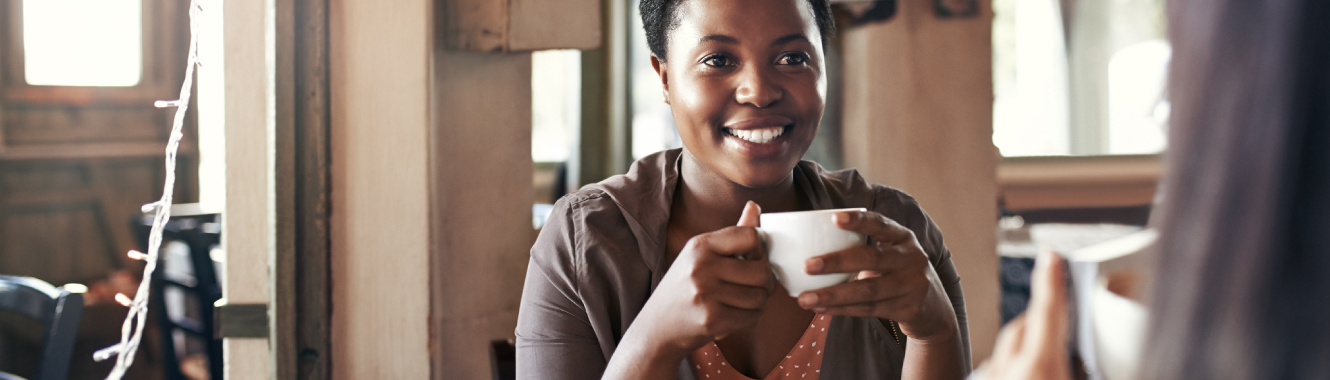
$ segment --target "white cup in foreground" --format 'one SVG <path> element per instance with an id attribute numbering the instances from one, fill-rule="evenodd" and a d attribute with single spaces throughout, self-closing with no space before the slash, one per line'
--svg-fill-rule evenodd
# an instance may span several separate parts
<path id="1" fill-rule="evenodd" d="M 857 211 L 867 211 L 861 208 L 836 209 L 760 214 L 760 230 L 764 236 L 769 260 L 776 278 L 789 292 L 792 297 L 797 297 L 802 292 L 826 287 L 846 282 L 852 274 L 840 273 L 817 275 L 808 275 L 805 270 L 805 261 L 810 258 L 868 243 L 865 236 L 858 233 L 841 229 L 835 225 L 833 217 L 836 212 Z"/>

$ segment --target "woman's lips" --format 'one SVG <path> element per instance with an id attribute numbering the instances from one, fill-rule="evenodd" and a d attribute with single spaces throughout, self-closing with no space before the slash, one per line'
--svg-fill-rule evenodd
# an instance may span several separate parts
<path id="1" fill-rule="evenodd" d="M 749 118 L 726 123 L 721 129 L 727 137 L 737 139 L 754 144 L 766 144 L 776 140 L 792 126 L 794 120 L 781 116 L 766 116 L 762 117 Z"/>
<path id="2" fill-rule="evenodd" d="M 774 127 L 772 128 L 767 128 L 743 130 L 724 128 L 724 131 L 730 136 L 735 137 L 750 142 L 758 144 L 764 144 L 770 142 L 784 133 L 785 127 Z"/>

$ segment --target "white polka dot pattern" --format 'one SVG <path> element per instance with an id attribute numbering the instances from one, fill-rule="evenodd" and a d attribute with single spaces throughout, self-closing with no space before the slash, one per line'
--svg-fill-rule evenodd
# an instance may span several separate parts
<path id="1" fill-rule="evenodd" d="M 822 359 L 822 350 L 817 348 L 819 342 L 826 341 L 826 328 L 832 319 L 820 314 L 815 316 L 812 323 L 784 359 L 763 380 L 785 380 L 790 379 L 815 380 L 819 378 Z M 702 379 L 729 380 L 755 380 L 740 373 L 728 365 L 718 346 L 714 342 L 705 345 L 692 353 L 690 357 L 695 366 L 695 373 Z"/>

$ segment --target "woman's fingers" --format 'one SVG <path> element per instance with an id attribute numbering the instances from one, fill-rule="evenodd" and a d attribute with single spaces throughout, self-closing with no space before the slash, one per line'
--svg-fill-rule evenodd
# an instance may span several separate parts
<path id="1" fill-rule="evenodd" d="M 1014 363 L 1021 354 L 1025 326 L 1025 317 L 1023 314 L 1018 316 L 1005 325 L 1000 331 L 991 358 L 980 367 L 983 374 L 982 379 L 992 379 L 997 380 L 1016 379 L 1021 378 L 1010 373 Z"/>
<path id="2" fill-rule="evenodd" d="M 912 231 L 886 217 L 871 211 L 853 211 L 849 212 L 839 212 L 834 215 L 835 224 L 842 229 L 857 232 L 870 237 L 879 242 L 888 243 L 897 243 L 908 240 L 913 240 L 914 236 Z"/>
<path id="3" fill-rule="evenodd" d="M 706 300 L 717 302 L 717 303 L 739 309 L 748 310 L 760 310 L 767 300 L 771 290 L 764 287 L 742 285 L 722 282 L 706 289 L 703 289 L 699 296 Z"/>
<path id="4" fill-rule="evenodd" d="M 1009 322 L 1001 329 L 997 338 L 992 356 L 990 360 L 996 363 L 1006 363 L 1010 361 L 1012 357 L 1020 351 L 1022 346 L 1025 330 L 1025 315 L 1020 315 Z"/>
<path id="5" fill-rule="evenodd" d="M 1065 346 L 1067 339 L 1067 308 L 1065 275 L 1062 258 L 1048 250 L 1041 252 L 1031 277 L 1031 298 L 1025 314 L 1028 320 L 1028 326 L 1025 330 L 1024 341 L 1026 345 L 1038 345 L 1042 348 L 1053 349 Z"/>
<path id="6" fill-rule="evenodd" d="M 748 227 L 759 227 L 761 209 L 759 205 L 752 201 L 748 201 L 745 206 L 737 226 Z"/>
<path id="7" fill-rule="evenodd" d="M 852 315 L 861 315 L 860 312 L 871 309 L 862 304 L 873 303 L 882 304 L 886 301 L 909 294 L 913 291 L 908 284 L 899 277 L 887 276 L 882 276 L 852 281 L 842 284 L 815 290 L 806 291 L 798 297 L 800 306 L 808 309 L 817 308 L 827 308 L 827 310 L 840 310 L 834 307 L 842 307 L 853 308 Z"/>
<path id="8" fill-rule="evenodd" d="M 735 226 L 696 236 L 690 240 L 685 250 L 691 249 L 726 256 L 742 258 L 746 260 L 765 260 L 766 254 L 762 246 L 762 241 L 756 228 Z"/>
<path id="9" fill-rule="evenodd" d="M 914 259 L 927 259 L 922 253 L 915 253 L 909 252 L 909 247 L 896 245 L 888 246 L 872 246 L 864 245 L 829 253 L 811 258 L 805 261 L 805 272 L 809 274 L 850 273 L 857 273 L 863 271 L 873 271 L 881 273 L 890 273 L 908 265 L 911 253 L 917 255 Z"/>
<path id="10" fill-rule="evenodd" d="M 757 260 L 740 260 L 730 257 L 717 257 L 710 260 L 703 260 L 697 270 L 705 270 L 710 271 L 721 281 L 737 284 L 771 289 L 774 285 L 774 279 L 768 262 Z"/>

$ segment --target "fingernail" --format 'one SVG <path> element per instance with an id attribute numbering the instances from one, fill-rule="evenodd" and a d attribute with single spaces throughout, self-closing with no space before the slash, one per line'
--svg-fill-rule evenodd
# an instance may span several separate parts
<path id="1" fill-rule="evenodd" d="M 833 222 L 838 224 L 842 224 L 849 223 L 851 217 L 849 213 L 845 212 L 838 212 L 833 215 Z"/>
<path id="2" fill-rule="evenodd" d="M 798 299 L 798 303 L 802 306 L 806 307 L 816 305 L 818 301 L 818 297 L 816 293 L 812 292 L 805 292 L 799 295 Z"/>
<path id="3" fill-rule="evenodd" d="M 820 258 L 811 258 L 806 261 L 806 273 L 813 274 L 822 270 L 824 266 L 824 261 Z"/>
<path id="4" fill-rule="evenodd" d="M 824 313 L 826 310 L 826 308 L 822 307 L 811 309 L 816 313 Z"/>

